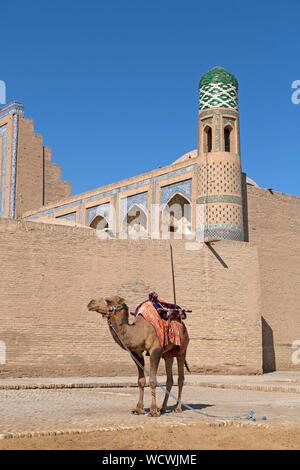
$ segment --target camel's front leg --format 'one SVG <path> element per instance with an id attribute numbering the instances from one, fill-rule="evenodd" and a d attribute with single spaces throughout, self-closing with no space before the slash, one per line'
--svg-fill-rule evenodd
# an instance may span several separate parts
<path id="1" fill-rule="evenodd" d="M 165 365 L 167 378 L 166 387 L 167 391 L 170 392 L 172 388 L 173 384 L 173 374 L 172 370 L 173 362 L 173 357 L 168 357 L 170 358 L 165 358 Z M 161 410 L 161 413 L 165 413 L 166 411 L 169 395 L 166 391 L 165 395 Z"/>
<path id="2" fill-rule="evenodd" d="M 185 354 L 181 356 L 177 357 L 178 369 L 178 398 L 176 406 L 173 411 L 179 413 L 183 412 L 182 411 L 182 407 L 180 402 L 182 394 L 183 387 L 184 381 L 184 372 Z"/>
<path id="3" fill-rule="evenodd" d="M 156 397 L 156 380 L 158 367 L 162 352 L 161 349 L 155 349 L 154 351 L 150 353 L 150 375 L 151 373 L 150 381 L 150 385 L 152 397 L 152 403 L 151 401 L 150 411 L 148 415 L 151 416 L 155 417 L 160 416 L 160 411 L 158 407 L 157 408 Z"/>
<path id="4" fill-rule="evenodd" d="M 146 380 L 143 368 L 141 367 L 136 363 L 138 370 L 138 377 L 139 395 L 139 399 L 135 409 L 131 411 L 133 412 L 132 413 L 140 415 L 145 414 L 144 407 L 144 388 L 146 384 Z M 143 354 L 139 355 L 136 353 L 132 353 L 136 359 L 140 362 L 140 363 L 144 368 L 144 361 Z"/>

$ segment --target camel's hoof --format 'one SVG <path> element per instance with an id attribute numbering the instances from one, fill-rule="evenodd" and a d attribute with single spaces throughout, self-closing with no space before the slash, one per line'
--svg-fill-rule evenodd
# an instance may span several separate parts
<path id="1" fill-rule="evenodd" d="M 182 408 L 180 407 L 175 407 L 172 411 L 175 413 L 182 413 Z"/>
<path id="2" fill-rule="evenodd" d="M 149 411 L 148 416 L 153 417 L 158 417 L 162 414 L 161 413 L 159 408 L 155 409 L 151 410 L 150 408 L 150 413 Z"/>
<path id="3" fill-rule="evenodd" d="M 132 410 L 131 413 L 137 415 L 144 415 L 145 413 L 144 409 L 140 408 L 136 408 Z"/>

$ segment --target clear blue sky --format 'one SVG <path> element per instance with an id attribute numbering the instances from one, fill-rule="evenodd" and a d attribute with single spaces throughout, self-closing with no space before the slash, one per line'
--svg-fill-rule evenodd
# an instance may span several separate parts
<path id="1" fill-rule="evenodd" d="M 291 104 L 292 82 L 300 79 L 300 0 L 235 1 L 169 0 L 54 0 L 50 1 L 16 0 L 12 2 L 0 0 L 1 16 L 0 79 L 7 83 L 7 101 L 16 100 L 24 103 L 26 117 L 34 119 L 36 132 L 44 136 L 44 145 L 52 147 L 52 161 L 61 164 L 63 179 L 71 181 L 73 194 L 92 189 L 169 164 L 197 145 L 197 117 L 198 83 L 201 75 L 214 66 L 223 66 L 235 74 L 239 81 L 240 93 L 241 143 L 243 170 L 261 186 L 300 196 L 300 105 Z"/>

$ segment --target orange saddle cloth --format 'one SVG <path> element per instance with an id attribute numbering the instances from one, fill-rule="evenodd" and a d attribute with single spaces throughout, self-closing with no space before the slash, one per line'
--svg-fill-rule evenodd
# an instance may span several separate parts
<path id="1" fill-rule="evenodd" d="M 187 331 L 184 326 L 180 321 L 176 320 L 172 320 L 168 321 L 161 318 L 151 301 L 145 301 L 139 308 L 136 317 L 141 314 L 145 320 L 152 324 L 155 329 L 157 335 L 162 349 L 164 349 L 170 343 L 174 344 L 173 348 L 167 352 L 162 354 L 163 357 L 176 357 L 182 355 L 186 349 L 185 346 L 188 341 L 188 336 Z"/>

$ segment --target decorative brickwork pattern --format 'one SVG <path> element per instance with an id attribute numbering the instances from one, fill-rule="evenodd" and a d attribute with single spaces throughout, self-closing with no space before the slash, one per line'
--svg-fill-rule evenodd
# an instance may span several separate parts
<path id="1" fill-rule="evenodd" d="M 199 194 L 203 194 L 211 195 L 218 194 L 226 195 L 226 193 L 231 194 L 241 194 L 241 167 L 239 163 L 221 160 L 219 161 L 212 161 L 207 163 L 203 163 L 199 166 L 200 174 L 198 190 Z"/>

